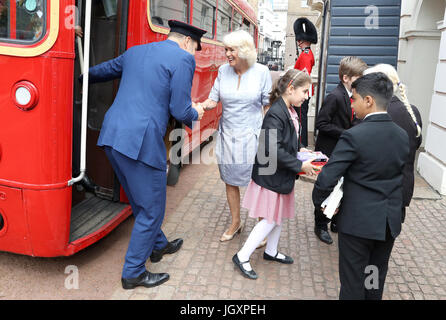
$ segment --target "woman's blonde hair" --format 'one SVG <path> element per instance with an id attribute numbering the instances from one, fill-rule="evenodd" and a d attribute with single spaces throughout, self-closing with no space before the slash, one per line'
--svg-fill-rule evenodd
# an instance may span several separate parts
<path id="1" fill-rule="evenodd" d="M 288 87 L 292 85 L 295 88 L 301 87 L 308 83 L 311 83 L 311 78 L 307 72 L 294 69 L 290 69 L 273 84 L 272 90 L 270 94 L 270 105 L 272 105 L 277 99 L 283 95 Z"/>
<path id="2" fill-rule="evenodd" d="M 406 86 L 401 82 L 397 72 L 395 68 L 391 65 L 387 64 L 378 64 L 370 68 L 365 71 L 364 74 L 367 74 L 375 72 L 381 72 L 385 74 L 392 81 L 394 88 L 394 95 L 404 104 L 414 123 L 416 127 L 417 133 L 416 137 L 419 137 L 421 134 L 421 128 L 418 123 L 412 107 L 408 100 L 406 91 Z"/>
<path id="3" fill-rule="evenodd" d="M 238 51 L 238 56 L 243 59 L 247 61 L 249 67 L 255 64 L 257 60 L 257 51 L 254 42 L 253 37 L 247 32 L 243 30 L 239 30 L 231 32 L 223 37 L 223 44 L 227 47 L 236 48 Z"/>

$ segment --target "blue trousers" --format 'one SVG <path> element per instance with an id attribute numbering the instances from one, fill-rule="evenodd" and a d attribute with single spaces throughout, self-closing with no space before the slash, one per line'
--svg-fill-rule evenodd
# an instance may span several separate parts
<path id="1" fill-rule="evenodd" d="M 104 150 L 130 202 L 135 220 L 123 268 L 122 277 L 128 279 L 137 277 L 142 273 L 146 271 L 145 264 L 154 249 L 159 250 L 166 246 L 168 242 L 161 228 L 165 213 L 166 195 L 166 171 L 157 169 L 143 163 L 143 162 L 132 159 L 105 145 Z"/>

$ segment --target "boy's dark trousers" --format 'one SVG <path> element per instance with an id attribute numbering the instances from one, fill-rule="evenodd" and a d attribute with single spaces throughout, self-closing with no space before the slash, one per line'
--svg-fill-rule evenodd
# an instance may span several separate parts
<path id="1" fill-rule="evenodd" d="M 309 107 L 309 100 L 311 99 L 307 99 L 301 106 L 301 107 L 296 108 L 297 113 L 299 117 L 299 121 L 301 125 L 300 141 L 303 148 L 308 146 L 308 120 L 307 115 Z"/>
<path id="2" fill-rule="evenodd" d="M 335 225 L 337 224 L 337 215 L 333 215 L 332 219 L 327 218 L 320 208 L 315 208 L 314 212 L 315 218 L 315 228 L 323 230 L 328 231 L 328 230 L 327 226 L 330 221 Z"/>
<path id="3" fill-rule="evenodd" d="M 388 269 L 388 264 L 395 239 L 391 236 L 389 227 L 387 224 L 386 237 L 385 241 L 362 238 L 339 232 L 338 240 L 339 252 L 339 273 L 341 286 L 339 300 L 382 300 L 384 285 Z"/>

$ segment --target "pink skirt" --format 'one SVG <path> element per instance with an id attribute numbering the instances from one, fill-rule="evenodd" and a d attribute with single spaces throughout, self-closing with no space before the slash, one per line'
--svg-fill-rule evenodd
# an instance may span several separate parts
<path id="1" fill-rule="evenodd" d="M 280 194 L 257 185 L 253 180 L 251 180 L 245 192 L 242 206 L 249 210 L 249 216 L 253 218 L 261 217 L 265 219 L 270 223 L 275 223 L 279 225 L 281 224 L 283 218 L 293 218 L 295 210 L 294 191 L 294 187 L 291 193 L 287 194 Z"/>

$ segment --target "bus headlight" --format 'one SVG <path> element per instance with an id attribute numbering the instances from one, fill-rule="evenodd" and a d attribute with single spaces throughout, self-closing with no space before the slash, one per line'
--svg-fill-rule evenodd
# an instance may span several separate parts
<path id="1" fill-rule="evenodd" d="M 17 107 L 22 110 L 27 111 L 31 110 L 37 105 L 39 96 L 38 91 L 35 85 L 29 81 L 20 81 L 14 85 L 12 89 L 11 95 L 14 102 Z"/>

